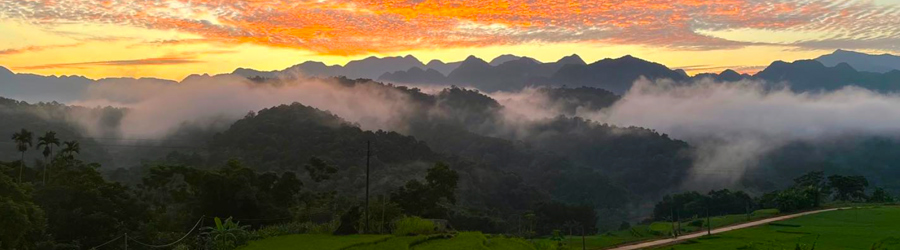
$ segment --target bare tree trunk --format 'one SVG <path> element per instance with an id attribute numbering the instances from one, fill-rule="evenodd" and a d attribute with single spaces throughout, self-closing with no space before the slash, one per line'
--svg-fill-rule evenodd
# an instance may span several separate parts
<path id="1" fill-rule="evenodd" d="M 54 159 L 52 144 L 50 147 L 50 159 L 46 168 L 46 171 L 51 171 L 50 170 L 50 169 L 52 165 Z M 48 178 L 50 175 L 50 173 L 48 172 L 47 173 Z"/>
<path id="2" fill-rule="evenodd" d="M 387 197 L 386 195 L 382 197 L 382 210 L 381 223 L 379 232 L 382 233 L 384 233 L 385 227 L 385 214 Z"/>
<path id="3" fill-rule="evenodd" d="M 19 170 L 18 183 L 21 184 L 22 180 L 22 175 L 24 164 L 24 157 L 25 151 L 22 151 L 20 159 L 20 166 Z"/>
<path id="4" fill-rule="evenodd" d="M 46 185 L 47 167 L 48 169 L 47 157 L 45 157 L 45 160 L 42 173 L 42 185 Z"/>

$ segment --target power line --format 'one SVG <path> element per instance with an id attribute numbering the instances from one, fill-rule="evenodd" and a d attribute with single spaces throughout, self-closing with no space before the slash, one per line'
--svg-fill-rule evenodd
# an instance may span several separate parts
<path id="1" fill-rule="evenodd" d="M 90 145 L 96 145 L 104 147 L 117 147 L 140 148 L 157 148 L 180 149 L 209 149 L 209 147 L 201 146 L 174 146 L 154 145 L 150 145 L 128 144 L 111 144 L 97 143 L 87 144 Z M 11 144 L 15 144 L 15 142 L 5 141 L 0 141 L 0 143 Z"/>
<path id="2" fill-rule="evenodd" d="M 117 237 L 104 243 L 94 247 L 88 249 L 98 249 L 98 248 L 106 245 L 116 241 L 117 240 L 123 237 L 125 235 L 121 235 Z"/>
<path id="3" fill-rule="evenodd" d="M 187 233 L 179 239 L 173 242 L 166 244 L 160 245 L 156 245 L 144 243 L 134 239 L 131 239 L 132 241 L 141 245 L 142 245 L 153 248 L 159 248 L 171 246 L 180 242 L 185 239 L 195 230 L 196 230 L 201 223 L 205 216 L 201 216 L 201 217 L 189 232 Z"/>

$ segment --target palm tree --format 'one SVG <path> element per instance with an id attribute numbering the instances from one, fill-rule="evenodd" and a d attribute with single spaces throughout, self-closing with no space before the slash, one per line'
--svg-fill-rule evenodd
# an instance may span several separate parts
<path id="1" fill-rule="evenodd" d="M 21 131 L 13 134 L 12 139 L 16 144 L 18 152 L 21 152 L 20 164 L 18 182 L 21 183 L 24 164 L 24 157 L 25 153 L 33 144 L 33 137 L 31 132 L 23 128 Z"/>
<path id="2" fill-rule="evenodd" d="M 59 139 L 56 137 L 56 133 L 52 131 L 47 131 L 44 136 L 38 137 L 38 143 L 37 147 L 43 148 L 43 155 L 45 160 L 50 159 L 49 163 L 45 163 L 43 174 L 43 182 L 46 183 L 46 179 L 48 174 L 47 172 L 52 162 L 53 148 L 54 145 L 58 147 L 60 143 Z"/>
<path id="3" fill-rule="evenodd" d="M 71 159 L 75 156 L 73 155 L 76 154 L 80 153 L 80 144 L 76 141 L 67 141 L 65 142 L 64 143 L 64 148 L 61 152 L 63 156 L 69 159 Z"/>

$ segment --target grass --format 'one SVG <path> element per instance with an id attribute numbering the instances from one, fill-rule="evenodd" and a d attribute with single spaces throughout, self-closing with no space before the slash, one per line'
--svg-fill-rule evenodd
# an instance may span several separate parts
<path id="1" fill-rule="evenodd" d="M 461 232 L 455 237 L 447 239 L 429 241 L 412 247 L 413 250 L 491 250 L 486 245 L 487 241 L 487 237 L 479 232 Z"/>
<path id="2" fill-rule="evenodd" d="M 352 247 L 347 250 L 407 250 L 412 248 L 412 246 L 423 243 L 427 241 L 437 239 L 443 237 L 442 235 L 433 235 L 429 236 L 406 236 L 392 237 L 384 241 L 378 242 L 371 244 L 365 244 Z"/>
<path id="3" fill-rule="evenodd" d="M 527 240 L 497 236 L 487 236 L 478 232 L 463 232 L 453 237 L 444 237 L 443 235 L 413 236 L 415 230 L 395 230 L 395 236 L 389 235 L 366 235 L 342 236 L 320 235 L 294 235 L 277 237 L 253 242 L 241 250 L 272 249 L 299 249 L 322 250 L 340 249 L 357 250 L 454 250 L 458 249 L 505 250 L 548 250 L 556 249 L 557 242 L 546 239 Z M 667 237 L 672 233 L 672 224 L 668 222 L 657 222 L 649 225 L 637 225 L 627 230 L 614 231 L 600 235 L 585 236 L 585 244 L 587 249 L 603 249 L 618 245 Z M 778 210 L 759 210 L 752 213 L 750 217 L 744 214 L 712 217 L 711 221 L 714 228 L 773 216 L 777 214 Z M 569 236 L 562 242 L 571 249 L 580 249 L 582 242 L 580 236 Z M 691 227 L 684 221 L 681 228 L 690 231 L 697 231 L 703 228 Z M 418 228 L 421 223 L 411 220 L 408 227 L 400 228 Z M 433 229 L 433 224 L 428 228 Z"/>
<path id="4" fill-rule="evenodd" d="M 882 248 L 894 249 L 900 246 L 900 221 L 900 208 L 894 207 L 876 207 L 844 210 L 827 212 L 805 216 L 757 227 L 731 231 L 705 238 L 699 238 L 689 243 L 657 248 L 662 249 L 695 250 L 716 249 L 794 249 L 799 245 L 803 249 L 810 249 L 815 243 L 815 249 L 819 250 L 856 249 L 866 250 L 873 249 L 873 244 L 881 244 Z"/>
<path id="5" fill-rule="evenodd" d="M 394 227 L 393 234 L 399 236 L 427 235 L 435 233 L 435 225 L 432 221 L 413 216 L 411 217 L 405 217 L 398 220 L 394 222 Z"/>
<path id="6" fill-rule="evenodd" d="M 603 249 L 625 244 L 669 237 L 673 231 L 671 222 L 655 222 L 648 225 L 636 225 L 627 230 L 614 231 L 599 235 L 585 236 L 585 242 L 586 249 Z M 717 216 L 709 218 L 714 229 L 715 228 L 776 216 L 780 212 L 776 209 L 766 209 L 752 212 L 749 218 L 746 214 Z M 573 249 L 580 249 L 582 244 L 580 236 L 568 236 L 564 242 Z M 690 221 L 681 222 L 681 229 L 688 233 L 706 229 L 687 225 Z M 702 219 L 704 224 L 706 224 L 705 218 L 697 218 L 697 220 Z M 538 241 L 551 241 L 548 239 L 542 239 Z"/>
<path id="7" fill-rule="evenodd" d="M 488 249 L 495 250 L 535 250 L 534 244 L 525 240 L 517 238 L 497 237 L 488 238 L 486 245 Z"/>
<path id="8" fill-rule="evenodd" d="M 388 235 L 359 235 L 337 236 L 322 234 L 296 234 L 294 235 L 279 236 L 251 242 L 246 246 L 238 248 L 242 250 L 295 250 L 304 249 L 327 250 L 339 250 L 360 244 L 372 243 L 387 240 L 392 237 Z"/>
<path id="9" fill-rule="evenodd" d="M 429 250 L 537 250 L 531 242 L 515 238 L 508 238 L 500 236 L 490 238 L 479 232 L 462 232 L 452 238 L 446 235 L 412 236 L 371 235 L 362 235 L 340 236 L 304 234 L 274 237 L 253 242 L 249 245 L 238 249 L 245 250 L 261 250 L 265 249 L 280 250 L 294 249 L 315 250 Z"/>

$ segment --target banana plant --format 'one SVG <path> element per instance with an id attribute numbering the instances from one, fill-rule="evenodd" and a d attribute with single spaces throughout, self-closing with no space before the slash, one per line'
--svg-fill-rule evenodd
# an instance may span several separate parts
<path id="1" fill-rule="evenodd" d="M 233 249 L 242 244 L 243 244 L 247 237 L 248 233 L 247 229 L 249 226 L 245 225 L 241 225 L 237 222 L 233 221 L 231 217 L 228 218 L 223 221 L 218 217 L 214 217 L 215 227 L 204 227 L 203 230 L 204 231 L 203 235 L 206 236 L 209 241 L 211 249 L 222 250 L 229 249 Z"/>

